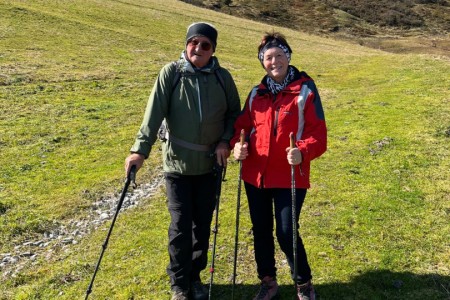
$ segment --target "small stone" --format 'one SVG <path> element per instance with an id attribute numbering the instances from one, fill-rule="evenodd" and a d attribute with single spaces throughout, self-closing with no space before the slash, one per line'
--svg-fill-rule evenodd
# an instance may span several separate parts
<path id="1" fill-rule="evenodd" d="M 64 244 L 71 244 L 73 242 L 73 238 L 69 237 L 68 238 L 64 238 L 61 242 Z"/>
<path id="2" fill-rule="evenodd" d="M 39 247 L 42 243 L 43 245 L 43 241 L 41 240 L 35 242 L 31 245 Z"/>
<path id="3" fill-rule="evenodd" d="M 30 252 L 23 252 L 25 253 L 21 253 L 20 256 L 23 257 L 30 257 L 34 254 Z"/>
<path id="4" fill-rule="evenodd" d="M 12 258 L 11 256 L 8 262 L 12 264 L 14 264 L 18 262 L 19 261 L 19 257 L 17 256 L 13 256 Z"/>

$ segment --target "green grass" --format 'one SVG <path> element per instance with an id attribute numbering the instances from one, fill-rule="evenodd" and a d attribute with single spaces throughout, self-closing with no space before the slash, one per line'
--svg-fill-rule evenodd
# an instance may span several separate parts
<path id="1" fill-rule="evenodd" d="M 141 120 L 146 101 L 158 71 L 166 63 L 176 59 L 183 49 L 185 27 L 198 19 L 214 23 L 220 29 L 216 56 L 233 74 L 243 101 L 251 87 L 264 75 L 255 54 L 260 36 L 272 27 L 172 1 L 80 1 L 3 1 L 0 5 L 0 150 L 0 253 L 12 253 L 17 244 L 38 239 L 52 228 L 82 219 L 92 210 L 91 204 L 102 197 L 119 192 L 123 184 L 123 164 Z M 293 49 L 293 64 L 309 73 L 316 81 L 323 99 L 329 133 L 329 150 L 312 164 L 312 184 L 302 212 L 301 231 L 308 253 L 317 290 L 323 299 L 448 299 L 450 295 L 449 155 L 450 99 L 449 60 L 421 55 L 396 55 L 276 27 L 285 33 Z M 165 269 L 167 265 L 167 229 L 169 218 L 162 189 L 158 194 L 142 201 L 140 207 L 120 213 L 91 294 L 92 299 L 169 299 L 169 284 Z M 109 226 L 109 222 L 69 247 L 61 245 L 39 255 L 36 261 L 29 261 L 21 271 L 12 275 L 2 268 L 0 299 L 78 299 L 84 297 Z M 222 194 L 213 296 L 217 299 L 230 299 L 238 166 L 231 160 Z M 257 282 L 248 209 L 242 192 L 237 299 L 249 299 L 255 291 Z M 138 184 L 152 181 L 160 164 L 160 154 L 157 144 L 143 170 L 138 173 Z M 284 299 L 288 299 L 292 288 L 283 254 L 278 250 L 277 261 Z M 209 275 L 205 270 L 203 280 L 209 283 Z"/>

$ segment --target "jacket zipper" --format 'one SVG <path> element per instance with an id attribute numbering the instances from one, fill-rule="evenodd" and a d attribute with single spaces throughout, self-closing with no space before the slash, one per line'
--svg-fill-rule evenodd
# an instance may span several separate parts
<path id="1" fill-rule="evenodd" d="M 274 136 L 278 135 L 277 134 L 278 118 L 280 107 L 277 107 L 275 110 L 275 115 L 273 131 Z M 273 103 L 275 103 L 277 95 L 273 95 Z"/>
<path id="2" fill-rule="evenodd" d="M 196 78 L 196 88 L 198 97 L 198 101 L 199 111 L 200 122 L 202 122 L 202 106 L 200 93 L 199 86 L 198 78 Z"/>
<path id="3" fill-rule="evenodd" d="M 280 107 L 277 107 L 275 111 L 275 117 L 274 124 L 273 133 L 275 137 L 277 135 L 278 119 L 279 115 Z"/>

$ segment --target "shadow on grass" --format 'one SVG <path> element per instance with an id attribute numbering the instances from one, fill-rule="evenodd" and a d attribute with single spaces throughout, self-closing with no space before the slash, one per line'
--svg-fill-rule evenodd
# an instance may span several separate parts
<path id="1" fill-rule="evenodd" d="M 408 272 L 392 272 L 388 270 L 380 270 L 369 272 L 353 277 L 351 281 L 343 283 L 337 282 L 315 285 L 319 300 L 350 299 L 417 299 L 450 300 L 450 276 L 446 276 L 435 274 L 430 274 L 420 275 Z M 234 300 L 248 300 L 253 298 L 258 289 L 257 285 L 236 285 L 234 292 Z M 212 291 L 212 299 L 231 299 L 232 285 L 214 285 Z M 287 299 L 294 299 L 294 287 L 290 285 L 280 285 L 280 300 Z"/>

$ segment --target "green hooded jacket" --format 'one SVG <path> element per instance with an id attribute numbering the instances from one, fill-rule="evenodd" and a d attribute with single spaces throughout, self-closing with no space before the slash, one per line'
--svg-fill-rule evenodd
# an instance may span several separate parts
<path id="1" fill-rule="evenodd" d="M 208 65 L 200 69 L 194 69 L 191 63 L 186 60 L 184 53 L 176 63 L 169 63 L 162 68 L 151 92 L 141 126 L 137 134 L 135 142 L 130 151 L 134 153 L 143 154 L 147 159 L 153 145 L 157 138 L 161 123 L 165 118 L 167 125 L 167 129 L 171 136 L 192 144 L 210 146 L 211 151 L 196 151 L 173 142 L 169 139 L 163 143 L 163 171 L 187 175 L 199 175 L 208 173 L 212 171 L 215 159 L 213 155 L 215 147 L 220 141 L 229 142 L 234 132 L 233 125 L 240 112 L 240 98 L 234 81 L 230 73 L 219 65 L 218 59 L 213 55 Z M 224 88 L 219 82 L 222 77 Z M 214 72 L 220 72 L 220 79 Z"/>

